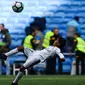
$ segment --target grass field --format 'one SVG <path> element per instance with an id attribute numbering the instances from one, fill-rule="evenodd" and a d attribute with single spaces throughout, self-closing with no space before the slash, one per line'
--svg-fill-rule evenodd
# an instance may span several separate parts
<path id="1" fill-rule="evenodd" d="M 23 76 L 23 78 L 19 81 L 19 85 L 85 85 L 85 76 L 72 76 L 66 75 L 68 76 L 61 75 L 49 76 L 51 75 L 47 76 L 43 75 L 37 76 L 38 75 L 32 76 L 34 75 L 30 76 Z M 15 76 L 0 76 L 0 85 L 10 85 Z"/>

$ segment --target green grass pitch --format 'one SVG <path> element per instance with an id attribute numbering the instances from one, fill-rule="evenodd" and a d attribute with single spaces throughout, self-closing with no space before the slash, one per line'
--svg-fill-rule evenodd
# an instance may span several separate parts
<path id="1" fill-rule="evenodd" d="M 30 75 L 28 76 L 23 76 L 21 80 L 19 81 L 19 85 L 85 85 L 85 76 L 77 76 L 63 75 L 53 75 L 55 76 L 50 75 L 46 76 L 47 75 L 36 75 L 32 76 L 34 75 Z M 0 74 L 0 85 L 10 85 L 12 81 L 15 77 L 16 76 L 1 76 Z"/>

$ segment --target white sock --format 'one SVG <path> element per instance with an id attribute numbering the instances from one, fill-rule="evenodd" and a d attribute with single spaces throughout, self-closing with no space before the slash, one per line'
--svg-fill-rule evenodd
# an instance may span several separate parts
<path id="1" fill-rule="evenodd" d="M 18 83 L 18 82 L 21 78 L 23 76 L 23 72 L 20 72 L 20 70 L 13 82 L 14 83 Z"/>
<path id="2" fill-rule="evenodd" d="M 18 52 L 18 49 L 16 48 L 4 54 L 7 56 L 9 56 Z"/>

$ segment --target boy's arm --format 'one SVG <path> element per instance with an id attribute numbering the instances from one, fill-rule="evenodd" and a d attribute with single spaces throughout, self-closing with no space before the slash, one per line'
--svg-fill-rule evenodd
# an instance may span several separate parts
<path id="1" fill-rule="evenodd" d="M 61 53 L 59 53 L 58 56 L 60 57 L 60 61 L 63 61 L 61 62 L 65 61 L 65 58 L 63 54 Z"/>
<path id="2" fill-rule="evenodd" d="M 56 49 L 56 54 L 59 56 L 61 61 L 65 61 L 65 57 L 64 56 L 61 52 L 59 48 Z"/>

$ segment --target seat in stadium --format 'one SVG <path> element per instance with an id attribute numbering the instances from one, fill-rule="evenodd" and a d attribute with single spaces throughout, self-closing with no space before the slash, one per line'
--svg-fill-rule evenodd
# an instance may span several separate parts
<path id="1" fill-rule="evenodd" d="M 26 61 L 15 61 L 13 64 L 13 75 L 16 75 L 16 72 L 20 70 L 20 66 Z M 25 75 L 28 75 L 28 71 L 29 70 L 25 69 Z"/>

